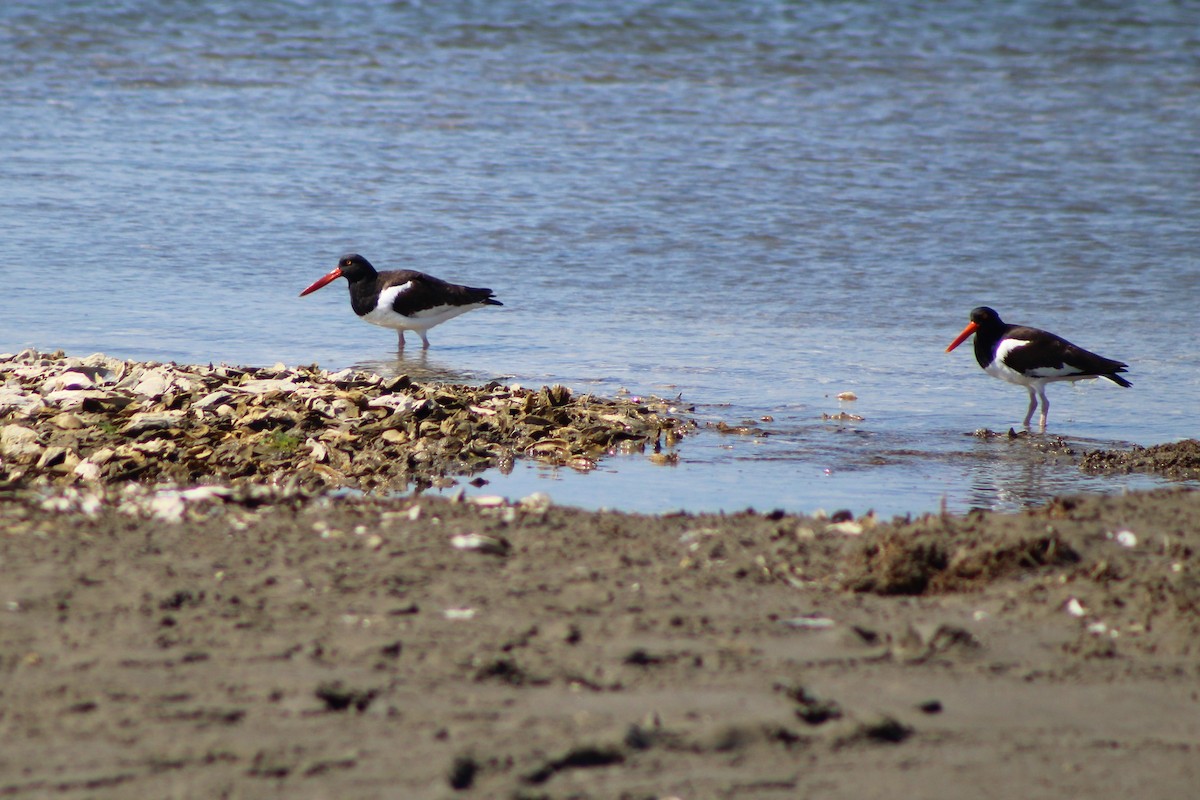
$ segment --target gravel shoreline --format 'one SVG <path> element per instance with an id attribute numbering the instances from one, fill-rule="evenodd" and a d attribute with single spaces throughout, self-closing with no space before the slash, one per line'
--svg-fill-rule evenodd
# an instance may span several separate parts
<path id="1" fill-rule="evenodd" d="M 98 354 L 82 358 L 31 351 L 0 356 L 0 488 L 140 483 L 266 485 L 311 492 L 339 488 L 390 492 L 454 485 L 455 479 L 495 467 L 510 469 L 515 458 L 528 458 L 588 471 L 607 454 L 652 451 L 654 459 L 671 461 L 675 442 L 696 428 L 683 409 L 657 398 L 606 399 L 576 394 L 561 386 L 532 389 L 493 383 L 482 386 L 418 383 L 405 376 L 388 379 L 358 370 L 325 371 L 314 367 L 256 369 L 230 366 L 191 366 L 123 361 Z"/>
<path id="2" fill-rule="evenodd" d="M 534 389 L 494 382 L 481 386 L 417 382 L 406 376 L 389 378 L 351 369 L 331 372 L 312 367 L 185 366 L 120 360 L 97 354 L 81 358 L 29 350 L 0 356 L 0 490 L 131 485 L 270 487 L 313 496 L 334 488 L 386 493 L 454 486 L 457 481 L 491 468 L 510 471 L 516 458 L 527 458 L 587 472 L 607 455 L 646 452 L 655 463 L 674 463 L 678 441 L 698 429 L 688 406 L 654 397 L 600 398 L 553 385 Z M 1200 441 L 1192 439 L 1150 447 L 1077 453 L 1059 439 L 1038 436 L 1032 445 L 1051 459 L 1067 456 L 1091 474 L 1150 472 L 1175 480 L 1200 479 Z M 723 433 L 745 431 L 719 422 L 713 429 Z M 1001 436 L 986 430 L 976 435 Z"/>

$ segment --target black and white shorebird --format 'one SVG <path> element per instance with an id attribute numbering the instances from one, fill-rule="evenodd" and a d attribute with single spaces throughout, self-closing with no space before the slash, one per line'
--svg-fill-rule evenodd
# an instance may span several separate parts
<path id="1" fill-rule="evenodd" d="M 1024 426 L 1028 427 L 1040 399 L 1041 404 L 1040 429 L 1045 430 L 1049 406 L 1045 391 L 1046 384 L 1058 381 L 1072 381 L 1104 377 L 1123 387 L 1130 387 L 1131 383 L 1118 374 L 1126 371 L 1128 364 L 1103 357 L 1079 347 L 1052 333 L 1035 328 L 1008 324 L 1002 321 L 996 311 L 988 307 L 978 307 L 971 311 L 969 323 L 945 351 L 951 352 L 970 336 L 975 335 L 974 350 L 977 361 L 989 375 L 1027 388 L 1030 399 Z"/>
<path id="2" fill-rule="evenodd" d="M 425 349 L 429 347 L 427 332 L 430 328 L 469 311 L 489 305 L 504 305 L 494 298 L 492 290 L 452 284 L 427 274 L 413 270 L 377 271 L 367 259 L 357 254 L 348 254 L 341 257 L 336 268 L 303 290 L 299 296 L 310 294 L 342 276 L 348 280 L 352 308 L 361 319 L 373 324 L 398 330 L 398 348 L 403 351 L 405 344 L 404 332 L 409 329 L 419 335 Z"/>

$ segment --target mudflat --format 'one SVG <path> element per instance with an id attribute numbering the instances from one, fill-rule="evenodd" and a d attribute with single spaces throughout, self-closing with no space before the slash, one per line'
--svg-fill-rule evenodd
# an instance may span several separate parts
<path id="1" fill-rule="evenodd" d="M 1020 514 L 976 513 L 891 521 L 764 514 L 644 516 L 553 507 L 543 496 L 461 502 L 415 495 L 385 499 L 310 496 L 252 487 L 175 490 L 114 486 L 103 490 L 7 491 L 0 503 L 0 797 L 344 798 L 399 797 L 855 797 L 1192 797 L 1200 785 L 1200 493 L 1184 490 L 1063 499 Z"/>

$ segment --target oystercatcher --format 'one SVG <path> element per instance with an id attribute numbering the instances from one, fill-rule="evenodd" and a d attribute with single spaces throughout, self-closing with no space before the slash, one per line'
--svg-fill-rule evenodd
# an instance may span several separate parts
<path id="1" fill-rule="evenodd" d="M 1028 388 L 1030 400 L 1023 426 L 1028 427 L 1039 400 L 1041 404 L 1040 429 L 1045 430 L 1049 405 L 1045 392 L 1046 383 L 1058 381 L 1071 381 L 1103 377 L 1123 387 L 1130 387 L 1131 383 L 1116 373 L 1126 372 L 1127 364 L 1103 357 L 1083 349 L 1052 333 L 1035 328 L 1008 324 L 1002 321 L 997 312 L 988 307 L 978 307 L 971 312 L 969 323 L 945 351 L 951 352 L 970 336 L 975 333 L 974 348 L 977 361 L 989 375 Z"/>
<path id="2" fill-rule="evenodd" d="M 426 350 L 430 346 L 426 333 L 430 328 L 469 311 L 489 305 L 504 305 L 494 298 L 492 290 L 452 284 L 422 272 L 407 270 L 378 272 L 366 258 L 357 254 L 348 254 L 341 257 L 336 268 L 303 290 L 299 296 L 310 294 L 342 276 L 348 280 L 352 308 L 360 318 L 370 323 L 398 330 L 400 351 L 405 347 L 404 331 L 411 330 L 419 334 Z"/>

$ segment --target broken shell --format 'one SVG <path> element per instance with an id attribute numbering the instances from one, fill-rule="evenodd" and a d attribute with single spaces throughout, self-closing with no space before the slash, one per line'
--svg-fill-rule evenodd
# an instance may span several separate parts
<path id="1" fill-rule="evenodd" d="M 0 454 L 17 461 L 27 460 L 40 455 L 42 448 L 38 441 L 37 433 L 33 430 L 20 425 L 10 424 L 0 429 Z"/>
<path id="2" fill-rule="evenodd" d="M 261 379 L 244 381 L 233 386 L 236 390 L 253 394 L 264 394 L 272 391 L 276 391 L 290 394 L 299 388 L 290 377 L 286 379 Z"/>
<path id="3" fill-rule="evenodd" d="M 398 394 L 390 394 L 368 400 L 368 406 L 379 408 L 388 408 L 392 409 L 394 414 L 401 415 L 414 411 L 418 405 L 418 401 L 408 395 Z"/>
<path id="4" fill-rule="evenodd" d="M 68 412 L 64 412 L 57 415 L 50 420 L 51 424 L 63 430 L 78 430 L 84 428 L 85 424 L 78 415 Z"/>
<path id="5" fill-rule="evenodd" d="M 91 389 L 95 386 L 95 382 L 91 375 L 76 371 L 70 370 L 49 378 L 42 383 L 40 391 L 45 394 L 60 390 L 82 390 Z"/>
<path id="6" fill-rule="evenodd" d="M 1109 537 L 1113 539 L 1119 544 L 1125 547 L 1130 548 L 1135 547 L 1138 542 L 1137 536 L 1131 531 L 1124 529 L 1111 534 L 1110 532 Z"/>
<path id="7" fill-rule="evenodd" d="M 163 430 L 178 426 L 182 417 L 182 412 L 176 411 L 166 412 L 147 412 L 135 413 L 122 430 L 124 434 L 134 436 L 147 431 Z"/>
<path id="8" fill-rule="evenodd" d="M 100 390 L 82 389 L 60 389 L 44 394 L 43 398 L 47 404 L 55 405 L 65 410 L 83 407 L 89 401 L 100 403 L 110 400 L 111 396 L 108 392 Z"/>
<path id="9" fill-rule="evenodd" d="M 0 386 L 0 419 L 11 414 L 21 416 L 31 413 L 37 406 L 44 404 L 42 399 L 38 394 L 24 392 L 19 388 L 7 386 Z"/>
<path id="10" fill-rule="evenodd" d="M 95 481 L 100 477 L 101 471 L 100 465 L 90 460 L 82 460 L 75 466 L 74 473 L 79 479 L 86 481 Z"/>
<path id="11" fill-rule="evenodd" d="M 518 501 L 518 506 L 524 510 L 536 512 L 545 512 L 552 506 L 552 500 L 548 494 L 541 492 L 536 492 Z"/>
<path id="12" fill-rule="evenodd" d="M 224 404 L 232 398 L 232 394 L 224 390 L 218 390 L 209 393 L 192 404 L 194 408 L 207 409 Z"/>
<path id="13" fill-rule="evenodd" d="M 822 413 L 822 419 L 833 421 L 864 421 L 864 417 L 846 412 L 842 411 L 835 414 Z"/>
<path id="14" fill-rule="evenodd" d="M 594 469 L 597 465 L 596 461 L 590 458 L 583 456 L 575 456 L 570 458 L 566 461 L 566 465 L 571 468 L 581 472 L 586 472 Z"/>
<path id="15" fill-rule="evenodd" d="M 526 455 L 536 458 L 562 458 L 566 455 L 568 447 L 567 441 L 563 439 L 544 439 L 529 445 L 525 449 Z"/>
<path id="16" fill-rule="evenodd" d="M 828 532 L 838 533 L 849 536 L 857 536 L 862 534 L 865 528 L 862 522 L 855 521 L 851 519 L 848 519 L 843 521 L 835 522 L 828 524 L 825 529 Z"/>
<path id="17" fill-rule="evenodd" d="M 512 545 L 504 538 L 475 533 L 451 536 L 450 543 L 455 549 L 478 552 L 486 554 L 503 556 L 509 554 Z"/>
<path id="18" fill-rule="evenodd" d="M 62 463 L 69 451 L 65 448 L 60 446 L 51 446 L 43 450 L 37 464 L 37 469 L 45 469 Z M 76 465 L 73 462 L 72 468 Z"/>

